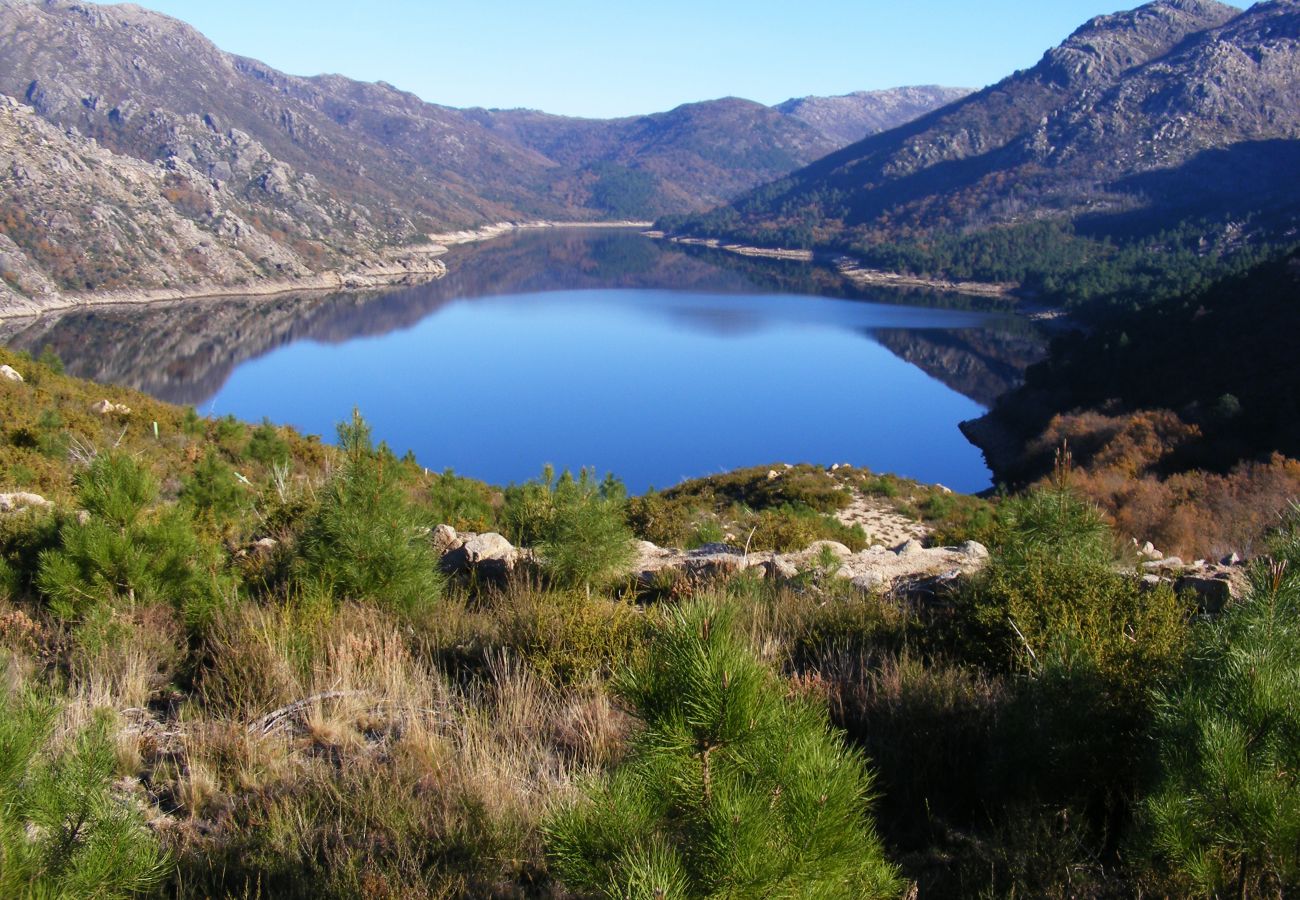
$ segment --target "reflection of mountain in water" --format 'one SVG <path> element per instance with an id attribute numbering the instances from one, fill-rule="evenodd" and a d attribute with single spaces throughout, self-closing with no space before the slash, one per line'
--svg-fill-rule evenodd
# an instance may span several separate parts
<path id="1" fill-rule="evenodd" d="M 486 296 L 586 289 L 661 289 L 721 294 L 804 293 L 864 297 L 830 270 L 808 265 L 754 260 L 648 240 L 635 233 L 565 229 L 515 233 L 492 241 L 455 248 L 447 258 L 450 274 L 440 281 L 412 289 L 376 294 L 290 295 L 268 298 L 237 298 L 137 307 L 99 307 L 36 320 L 0 323 L 0 340 L 20 349 L 54 348 L 71 373 L 99 381 L 128 385 L 172 402 L 198 404 L 216 393 L 239 364 L 305 338 L 330 344 L 409 328 L 447 304 Z M 871 337 L 965 395 L 985 404 L 1012 384 L 1042 349 L 1029 334 L 1007 334 L 991 330 L 942 332 L 886 330 Z M 968 309 L 970 299 L 924 294 L 875 294 L 870 299 Z"/>
<path id="2" fill-rule="evenodd" d="M 1006 327 L 998 330 L 971 329 L 958 331 L 942 330 L 882 330 L 873 332 L 872 337 L 900 358 L 916 366 L 954 390 L 988 408 L 998 397 L 1022 383 L 1025 369 L 1045 356 L 1046 340 L 1033 328 L 1017 329 Z"/>

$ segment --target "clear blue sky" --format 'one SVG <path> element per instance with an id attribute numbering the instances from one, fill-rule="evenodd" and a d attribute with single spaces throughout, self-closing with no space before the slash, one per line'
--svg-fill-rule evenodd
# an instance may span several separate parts
<path id="1" fill-rule="evenodd" d="M 928 83 L 981 87 L 1036 62 L 1042 53 L 1092 16 L 1138 5 L 1138 0 L 679 0 L 632 2 L 623 0 L 409 0 L 142 0 L 142 5 L 190 22 L 221 47 L 299 76 L 333 72 L 368 81 L 384 80 L 433 102 L 455 106 L 528 107 L 564 114 L 603 117 L 660 111 L 687 102 L 735 94 L 770 104 L 795 96 Z"/>

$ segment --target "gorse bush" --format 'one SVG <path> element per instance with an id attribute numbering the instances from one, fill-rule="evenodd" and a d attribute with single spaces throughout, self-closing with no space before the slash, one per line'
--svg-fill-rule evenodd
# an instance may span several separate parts
<path id="1" fill-rule="evenodd" d="M 1162 773 L 1160 784 L 1147 802 L 1150 848 L 1195 892 L 1203 896 L 1280 897 L 1300 890 L 1300 568 L 1300 554 L 1288 553 L 1268 567 L 1256 566 L 1249 600 L 1230 608 L 1218 621 L 1201 626 L 1188 670 L 1179 683 L 1159 694 L 1155 732 Z M 1295 549 L 1295 531 L 1286 540 Z"/>
<path id="2" fill-rule="evenodd" d="M 510 488 L 506 494 L 504 517 L 509 536 L 517 543 L 534 546 L 540 553 L 544 570 L 557 583 L 563 586 L 593 588 L 619 575 L 633 557 L 632 536 L 625 519 L 626 496 L 622 485 L 610 477 L 598 484 L 592 472 L 583 469 L 577 478 L 566 472 L 555 478 L 553 470 L 547 466 L 541 480 Z"/>
<path id="3" fill-rule="evenodd" d="M 184 511 L 177 507 L 156 508 L 157 484 L 145 468 L 125 453 L 99 455 L 79 477 L 78 499 L 88 516 L 66 519 L 59 530 L 59 547 L 42 552 L 36 584 L 55 616 L 74 623 L 103 608 L 141 603 L 167 603 L 181 613 L 190 627 L 201 631 L 233 590 L 224 573 L 219 548 L 200 541 Z"/>
<path id="4" fill-rule="evenodd" d="M 302 567 L 305 576 L 329 587 L 338 597 L 371 601 L 414 614 L 437 600 L 443 591 L 443 580 L 423 523 L 402 487 L 397 461 L 386 451 L 372 447 L 370 429 L 357 412 L 350 423 L 340 424 L 338 433 L 343 462 L 326 486 L 317 511 L 302 536 Z"/>
<path id="5" fill-rule="evenodd" d="M 803 699 L 791 697 L 775 672 L 763 665 L 731 626 L 727 611 L 707 603 L 672 610 L 653 638 L 646 661 L 615 680 L 617 693 L 634 708 L 646 727 L 634 741 L 629 757 L 605 779 L 591 785 L 580 802 L 557 811 L 545 826 L 548 853 L 560 878 L 571 887 L 609 898 L 780 897 L 893 897 L 901 887 L 895 869 L 886 861 L 870 817 L 871 778 L 863 758 L 829 730 L 825 712 Z"/>
<path id="6" fill-rule="evenodd" d="M 103 721 L 74 739 L 62 752 L 52 756 L 46 749 L 56 711 L 53 706 L 31 696 L 13 697 L 0 690 L 0 895 L 12 898 L 123 898 L 150 893 L 157 887 L 168 870 L 168 860 L 128 799 L 112 793 L 115 756 Z"/>

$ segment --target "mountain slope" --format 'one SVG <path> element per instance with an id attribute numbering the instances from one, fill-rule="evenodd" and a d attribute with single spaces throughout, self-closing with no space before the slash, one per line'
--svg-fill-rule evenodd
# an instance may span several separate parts
<path id="1" fill-rule="evenodd" d="M 935 235 L 958 235 L 1000 226 L 1021 227 L 1053 219 L 1071 222 L 1090 234 L 1117 235 L 1176 227 L 1190 217 L 1255 217 L 1284 230 L 1291 224 L 1300 189 L 1293 175 L 1300 124 L 1300 2 L 1287 0 L 1259 3 L 1246 12 L 1208 0 L 1158 0 L 1137 9 L 1091 20 L 1031 68 L 901 128 L 863 140 L 710 214 L 668 224 L 680 230 L 795 244 L 817 244 L 864 252 L 897 241 L 928 242 Z"/>
<path id="2" fill-rule="evenodd" d="M 383 83 L 365 84 L 334 75 L 300 78 L 222 51 L 187 24 L 134 6 L 99 6 L 64 0 L 0 0 L 0 96 L 16 98 L 53 126 L 29 147 L 26 136 L 35 126 L 6 105 L 0 131 L 13 171 L 0 172 L 0 204 L 24 214 L 0 218 L 9 279 L 0 300 L 6 310 L 50 303 L 57 294 L 120 288 L 185 290 L 197 282 L 229 286 L 394 264 L 392 249 L 421 243 L 429 233 L 505 220 L 638 218 L 706 208 L 811 161 L 844 143 L 796 115 L 735 98 L 683 106 L 664 114 L 607 121 L 572 119 L 528 111 L 459 110 L 433 104 Z M 862 128 L 894 121 L 948 95 L 921 91 L 896 101 L 888 91 L 854 103 Z M 111 169 L 130 170 L 141 187 L 158 171 L 168 173 L 146 200 L 126 196 Z M 14 173 L 41 172 L 53 187 L 47 196 Z M 54 168 L 59 157 L 110 159 L 116 163 Z M 117 223 L 104 233 L 97 223 L 105 216 Z"/>
<path id="3" fill-rule="evenodd" d="M 847 144 L 857 142 L 872 134 L 886 131 L 914 120 L 935 109 L 958 101 L 972 93 L 968 89 L 933 86 L 917 86 L 878 91 L 861 91 L 841 96 L 793 98 L 777 105 L 775 109 L 801 120 L 825 134 Z"/>

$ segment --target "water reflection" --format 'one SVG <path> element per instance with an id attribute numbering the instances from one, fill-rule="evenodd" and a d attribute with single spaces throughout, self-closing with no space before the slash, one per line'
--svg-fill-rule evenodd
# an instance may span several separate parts
<path id="1" fill-rule="evenodd" d="M 448 278 L 425 286 L 379 294 L 236 299 L 86 310 L 29 322 L 0 323 L 0 338 L 22 349 L 54 348 L 74 375 L 133 386 L 165 399 L 257 419 L 265 415 L 323 433 L 356 402 L 394 448 L 413 447 L 423 461 L 500 481 L 529 476 L 545 461 L 616 469 L 636 489 L 722 468 L 784 459 L 855 460 L 973 490 L 985 485 L 988 473 L 954 427 L 1016 383 L 1025 366 L 1042 354 L 1043 341 L 1024 321 L 987 312 L 979 301 L 929 294 L 859 293 L 827 269 L 795 263 L 774 263 L 664 244 L 627 232 L 553 230 L 521 233 L 451 251 Z M 434 425 L 415 427 L 415 409 L 427 416 L 434 405 L 444 417 L 450 406 L 469 416 L 455 441 Z M 508 426 L 498 432 L 483 420 L 508 416 Z M 752 403 L 755 391 L 772 397 L 768 405 Z M 726 394 L 735 400 L 728 407 L 709 398 Z"/>

